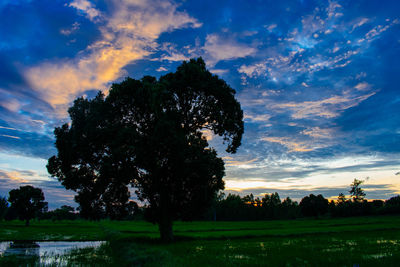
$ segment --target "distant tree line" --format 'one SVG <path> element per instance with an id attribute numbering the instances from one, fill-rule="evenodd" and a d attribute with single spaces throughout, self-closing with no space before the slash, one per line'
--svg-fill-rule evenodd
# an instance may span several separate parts
<path id="1" fill-rule="evenodd" d="M 377 215 L 394 214 L 400 214 L 400 195 L 385 200 L 377 200 L 367 201 L 365 192 L 361 187 L 363 181 L 355 179 L 349 189 L 350 196 L 348 199 L 342 192 L 336 200 L 329 200 L 320 195 L 311 194 L 301 199 L 300 204 L 288 197 L 282 201 L 278 193 L 266 194 L 261 199 L 251 194 L 242 197 L 236 194 L 227 194 L 221 193 L 216 196 L 210 208 L 204 213 L 199 212 L 192 219 L 197 220 L 237 221 L 254 220 L 294 219 L 305 217 L 343 217 Z M 52 211 L 48 211 L 47 204 L 44 200 L 44 195 L 41 189 L 30 186 L 23 186 L 18 189 L 10 190 L 8 199 L 0 196 L 0 220 L 10 220 L 19 219 L 25 221 L 28 226 L 31 219 L 66 220 L 85 219 L 85 216 L 81 216 L 79 209 L 64 205 Z M 127 205 L 120 208 L 121 213 L 110 216 L 100 208 L 97 219 L 127 220 L 149 220 L 149 216 L 154 216 L 146 205 L 141 207 L 135 201 L 129 201 Z"/>
<path id="2" fill-rule="evenodd" d="M 350 186 L 350 198 L 346 199 L 345 195 L 341 193 L 336 201 L 324 198 L 321 194 L 317 195 L 311 194 L 301 199 L 300 203 L 294 201 L 288 197 L 282 201 L 278 193 L 266 194 L 261 198 L 255 198 L 252 194 L 241 197 L 235 194 L 229 194 L 226 196 L 222 194 L 218 196 L 211 210 L 205 215 L 205 219 L 210 219 L 223 221 L 226 220 L 260 220 L 283 219 L 294 219 L 304 217 L 343 217 L 391 214 L 400 214 L 400 195 L 391 198 L 385 201 L 379 200 L 368 201 L 365 197 L 366 195 L 360 185 L 365 181 L 355 179 Z"/>
<path id="3" fill-rule="evenodd" d="M 27 185 L 28 186 L 22 186 L 18 189 L 14 189 L 9 192 L 9 197 L 0 197 L 0 220 L 12 220 L 19 219 L 25 222 L 26 226 L 29 226 L 29 222 L 33 219 L 42 220 L 65 220 L 86 219 L 82 215 L 79 208 L 77 209 L 68 205 L 64 205 L 54 210 L 48 211 L 48 203 L 44 201 L 45 199 L 42 189 Z M 137 203 L 133 201 L 129 201 L 125 206 L 120 209 L 120 213 L 113 216 L 106 216 L 105 210 L 100 210 L 96 217 L 100 219 L 127 220 L 142 219 L 144 218 L 144 207 L 139 207 Z"/>
<path id="4" fill-rule="evenodd" d="M 361 201 L 354 201 L 354 199 L 340 199 L 336 201 L 333 200 L 329 201 L 320 194 L 318 195 L 311 194 L 303 198 L 300 202 L 294 201 L 288 197 L 281 201 L 278 193 L 267 194 L 261 198 L 255 198 L 252 194 L 242 197 L 236 194 L 229 194 L 226 196 L 221 196 L 215 203 L 214 207 L 206 214 L 198 219 L 225 221 L 258 220 L 289 219 L 294 219 L 304 217 L 342 217 L 393 214 L 400 214 L 400 195 L 391 198 L 385 201 L 379 200 L 368 201 L 364 199 Z"/>

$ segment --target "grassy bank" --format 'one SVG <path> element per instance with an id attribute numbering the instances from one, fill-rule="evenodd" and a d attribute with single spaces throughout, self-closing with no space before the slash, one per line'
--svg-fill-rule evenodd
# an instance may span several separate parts
<path id="1" fill-rule="evenodd" d="M 34 222 L 28 228 L 19 222 L 0 222 L 0 240 L 110 240 L 106 245 L 98 249 L 88 249 L 74 252 L 66 256 L 66 262 L 73 264 L 101 265 L 178 266 L 341 266 L 397 266 L 400 259 L 400 216 L 383 216 L 381 217 L 366 217 L 335 219 L 245 222 L 175 222 L 174 228 L 177 241 L 172 244 L 163 244 L 158 242 L 157 226 L 143 222 L 118 222 L 104 221 L 98 222 L 76 221 L 54 222 L 48 221 Z M 1 257 L 0 264 L 15 260 L 21 260 Z M 87 258 L 92 259 L 85 263 Z"/>

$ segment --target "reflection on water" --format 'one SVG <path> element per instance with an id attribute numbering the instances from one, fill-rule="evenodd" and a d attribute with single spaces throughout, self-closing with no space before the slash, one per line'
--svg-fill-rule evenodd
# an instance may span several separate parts
<path id="1" fill-rule="evenodd" d="M 106 243 L 103 241 L 55 241 L 43 242 L 21 241 L 16 241 L 12 242 L 0 242 L 0 256 L 15 256 L 23 258 L 28 257 L 37 257 L 40 263 L 51 264 L 63 265 L 68 263 L 59 262 L 63 260 L 61 256 L 66 254 L 76 249 L 91 248 L 97 248 Z"/>
<path id="2" fill-rule="evenodd" d="M 12 242 L 1 242 L 0 245 L 0 255 L 6 255 L 4 256 L 10 255 L 31 256 L 38 256 L 40 255 L 39 248 L 40 247 L 36 242 L 30 241 L 16 241 Z"/>

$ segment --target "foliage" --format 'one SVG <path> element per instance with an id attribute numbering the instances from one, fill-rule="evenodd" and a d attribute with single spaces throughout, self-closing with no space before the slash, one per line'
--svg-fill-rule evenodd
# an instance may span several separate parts
<path id="1" fill-rule="evenodd" d="M 14 210 L 21 221 L 22 220 L 26 220 L 26 226 L 28 226 L 31 219 L 37 217 L 41 213 L 47 211 L 47 202 L 44 202 L 45 196 L 40 188 L 36 188 L 32 186 L 26 185 L 28 186 L 22 186 L 18 189 L 14 189 L 9 192 L 9 196 L 8 200 L 11 204 L 10 210 Z"/>
<path id="2" fill-rule="evenodd" d="M 351 186 L 351 189 L 349 191 L 352 197 L 354 202 L 362 202 L 364 199 L 366 195 L 363 189 L 359 186 L 365 182 L 362 180 L 354 179 L 354 180 L 350 186 Z"/>
<path id="3" fill-rule="evenodd" d="M 66 205 L 61 206 L 61 207 L 43 214 L 40 219 L 64 220 L 74 220 L 78 218 L 78 214 L 76 212 L 75 214 L 75 209 L 73 207 Z"/>
<path id="4" fill-rule="evenodd" d="M 392 214 L 400 214 L 400 195 L 393 197 L 385 201 L 384 207 L 385 207 L 384 211 L 387 213 Z"/>
<path id="5" fill-rule="evenodd" d="M 309 196 L 304 197 L 301 201 L 299 205 L 303 214 L 306 216 L 317 216 L 326 214 L 328 211 L 328 200 L 326 199 L 320 194 L 316 196 L 314 194 L 310 194 Z"/>
<path id="6" fill-rule="evenodd" d="M 0 197 L 0 220 L 3 220 L 5 217 L 7 213 L 9 206 L 7 199 L 4 197 Z"/>
<path id="7" fill-rule="evenodd" d="M 346 198 L 344 194 L 342 193 L 340 193 L 338 197 L 338 198 L 337 202 L 340 203 L 345 203 L 346 202 Z"/>
<path id="8" fill-rule="evenodd" d="M 218 199 L 216 203 L 216 220 L 257 220 L 280 219 L 286 218 L 289 219 L 293 219 L 301 216 L 297 202 L 292 201 L 288 196 L 282 203 L 277 192 L 270 194 L 265 194 L 262 199 L 256 198 L 251 194 L 241 197 L 238 195 L 230 194 L 225 198 Z"/>
<path id="9" fill-rule="evenodd" d="M 75 199 L 79 204 L 82 217 L 98 219 L 105 215 L 111 218 L 120 218 L 126 215 L 129 196 L 128 185 L 133 185 L 140 200 L 146 200 L 149 204 L 146 216 L 160 226 L 161 237 L 166 240 L 172 240 L 172 221 L 179 218 L 189 220 L 210 206 L 218 190 L 223 189 L 224 163 L 213 148 L 209 147 L 202 131 L 209 130 L 222 137 L 227 144 L 226 152 L 235 153 L 240 144 L 243 131 L 243 113 L 239 104 L 234 97 L 235 91 L 222 80 L 208 71 L 203 60 L 199 58 L 182 64 L 175 73 L 170 73 L 157 80 L 153 77 L 145 76 L 140 81 L 128 78 L 121 83 L 113 85 L 106 99 L 100 92 L 93 100 L 78 98 L 69 110 L 71 125 L 66 124 L 55 130 L 57 155 L 50 158 L 47 167 L 50 174 L 58 178 L 67 189 L 75 190 L 78 194 Z"/>

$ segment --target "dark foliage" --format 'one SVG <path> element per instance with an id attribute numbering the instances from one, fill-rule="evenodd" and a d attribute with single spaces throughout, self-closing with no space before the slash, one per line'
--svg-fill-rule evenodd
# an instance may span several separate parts
<path id="1" fill-rule="evenodd" d="M 385 201 L 385 210 L 384 208 L 385 213 L 392 214 L 400 214 L 400 195 L 393 197 Z"/>
<path id="2" fill-rule="evenodd" d="M 126 217 L 128 213 L 129 185 L 135 186 L 139 199 L 149 202 L 146 217 L 159 224 L 161 236 L 164 240 L 172 240 L 172 221 L 176 219 L 190 220 L 203 213 L 212 203 L 217 191 L 223 188 L 224 164 L 214 149 L 209 147 L 206 139 L 203 135 L 203 130 L 209 130 L 222 137 L 227 144 L 226 152 L 235 153 L 240 144 L 243 131 L 243 113 L 239 104 L 234 97 L 235 91 L 224 82 L 206 69 L 204 62 L 201 58 L 184 63 L 174 72 L 161 77 L 158 81 L 153 77 L 145 76 L 140 81 L 128 78 L 121 83 L 113 85 L 106 99 L 100 92 L 93 100 L 78 98 L 69 110 L 71 125 L 66 124 L 55 130 L 57 155 L 50 158 L 47 167 L 50 174 L 58 178 L 67 189 L 75 190 L 78 194 L 75 199 L 79 204 L 80 214 L 86 218 L 97 219 L 105 216 L 115 219 Z"/>
<path id="3" fill-rule="evenodd" d="M 310 194 L 310 195 L 305 197 L 301 200 L 300 205 L 301 211 L 304 216 L 318 216 L 326 214 L 328 211 L 328 200 L 326 199 L 320 194 L 316 196 L 314 194 Z"/>
<path id="4" fill-rule="evenodd" d="M 4 197 L 0 197 L 0 220 L 1 220 L 5 219 L 7 212 L 9 208 L 9 204 L 6 198 Z"/>
<path id="5" fill-rule="evenodd" d="M 252 194 L 242 197 L 238 195 L 230 194 L 225 198 L 224 196 L 220 197 L 216 202 L 216 216 L 211 219 L 232 221 L 239 220 L 259 220 L 282 219 L 292 219 L 300 217 L 300 210 L 297 202 L 293 201 L 288 197 L 282 203 L 279 196 L 276 192 L 272 194 L 266 194 L 262 199 L 254 198 Z"/>
<path id="6" fill-rule="evenodd" d="M 226 197 L 223 195 L 215 201 L 214 207 L 206 215 L 197 219 L 204 220 L 236 221 L 257 220 L 294 219 L 304 217 L 318 217 L 322 216 L 339 217 L 365 216 L 372 215 L 395 214 L 400 214 L 400 196 L 393 197 L 385 201 L 380 200 L 366 201 L 361 202 L 349 200 L 344 200 L 343 196 L 339 196 L 338 202 L 331 200 L 330 202 L 321 195 L 316 196 L 312 194 L 303 198 L 300 204 L 288 198 L 281 202 L 277 193 L 272 194 L 266 194 L 262 199 L 256 198 L 252 195 L 248 195 L 243 197 L 234 194 L 230 194 Z"/>
<path id="7" fill-rule="evenodd" d="M 25 220 L 28 227 L 30 219 L 39 217 L 40 214 L 47 211 L 47 202 L 44 202 L 45 196 L 40 188 L 36 188 L 32 186 L 26 185 L 28 186 L 22 186 L 18 189 L 14 189 L 9 192 L 9 196 L 8 200 L 11 204 L 10 209 L 10 214 L 15 214 L 21 220 Z"/>
<path id="8" fill-rule="evenodd" d="M 78 213 L 75 213 L 75 209 L 73 207 L 66 205 L 64 205 L 52 211 L 48 211 L 48 212 L 42 214 L 40 218 L 42 219 L 61 220 L 74 220 L 78 218 Z"/>
<path id="9" fill-rule="evenodd" d="M 349 191 L 354 202 L 363 202 L 364 199 L 366 195 L 364 191 L 361 187 L 361 183 L 362 184 L 365 182 L 362 180 L 354 179 L 353 183 L 349 186 L 351 186 L 351 188 Z"/>

